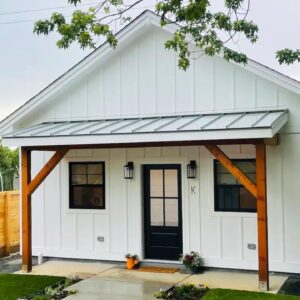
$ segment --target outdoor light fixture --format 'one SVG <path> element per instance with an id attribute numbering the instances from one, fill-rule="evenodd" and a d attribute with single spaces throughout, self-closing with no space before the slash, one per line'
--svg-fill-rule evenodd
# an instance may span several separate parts
<path id="1" fill-rule="evenodd" d="M 196 171 L 197 167 L 196 162 L 195 160 L 191 160 L 189 164 L 187 166 L 187 178 L 192 179 L 196 178 Z"/>
<path id="2" fill-rule="evenodd" d="M 134 167 L 133 162 L 127 162 L 127 163 L 124 167 L 124 179 L 133 179 L 133 173 Z"/>

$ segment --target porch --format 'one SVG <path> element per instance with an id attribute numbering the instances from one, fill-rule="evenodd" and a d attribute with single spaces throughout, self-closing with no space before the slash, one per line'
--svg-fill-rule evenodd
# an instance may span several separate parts
<path id="1" fill-rule="evenodd" d="M 207 115 L 179 116 L 109 120 L 47 123 L 20 130 L 4 137 L 8 142 L 17 143 L 22 147 L 22 234 L 23 268 L 24 272 L 32 272 L 32 253 L 31 196 L 44 180 L 66 155 L 69 151 L 112 149 L 149 149 L 167 149 L 193 147 L 196 151 L 188 153 L 180 163 L 182 168 L 192 161 L 201 147 L 222 165 L 251 195 L 257 199 L 257 233 L 259 284 L 260 290 L 269 290 L 268 230 L 267 211 L 266 168 L 266 145 L 276 146 L 278 142 L 276 134 L 287 121 L 287 111 L 261 111 L 257 112 L 226 113 Z M 220 147 L 233 145 L 243 146 L 250 145 L 254 150 L 254 157 L 256 161 L 256 184 L 246 175 Z M 33 178 L 31 178 L 31 152 L 55 151 L 55 153 Z M 188 198 L 194 202 L 199 201 L 199 197 L 193 196 L 195 188 L 186 182 Z M 126 153 L 117 159 L 114 168 L 131 160 Z M 234 262 L 227 259 L 224 263 L 231 268 L 235 267 Z M 184 217 L 186 223 L 190 223 L 187 213 Z M 166 163 L 166 159 L 161 161 L 153 160 L 157 163 Z M 182 249 L 193 250 L 191 246 L 186 246 Z M 137 166 L 141 166 L 145 163 L 140 160 Z M 114 203 L 116 209 L 120 203 Z M 182 177 L 188 177 L 185 172 Z M 142 233 L 139 238 L 142 240 Z M 74 256 L 74 251 L 70 256 Z"/>
<path id="2" fill-rule="evenodd" d="M 218 288 L 238 290 L 259 291 L 257 284 L 258 276 L 255 271 L 246 271 L 219 269 L 207 269 L 201 274 L 185 274 L 184 270 L 179 265 L 177 272 L 169 274 L 165 273 L 156 273 L 144 272 L 137 270 L 126 270 L 124 263 L 110 263 L 99 261 L 65 260 L 60 259 L 50 259 L 39 265 L 35 265 L 32 270 L 31 274 L 36 275 L 44 275 L 74 277 L 78 276 L 84 280 L 74 287 L 79 290 L 78 296 L 84 297 L 85 293 L 95 293 L 99 297 L 101 294 L 101 285 L 108 281 L 134 283 L 138 285 L 147 285 L 150 292 L 151 286 L 154 285 L 153 291 L 151 291 L 150 295 L 162 288 L 168 288 L 174 285 L 188 283 L 192 283 L 196 285 L 203 284 L 212 289 Z M 288 277 L 288 275 L 270 273 L 270 287 L 269 292 L 276 294 Z M 22 273 L 21 271 L 16 273 Z M 176 265 L 171 266 L 176 267 Z"/>

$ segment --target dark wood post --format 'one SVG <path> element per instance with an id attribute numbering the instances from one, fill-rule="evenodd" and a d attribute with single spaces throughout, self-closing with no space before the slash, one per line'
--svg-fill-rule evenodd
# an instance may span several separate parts
<path id="1" fill-rule="evenodd" d="M 268 247 L 268 232 L 267 209 L 267 196 L 266 173 L 266 148 L 265 144 L 256 144 L 256 165 L 257 199 L 257 217 L 258 239 L 258 255 L 259 277 L 259 288 L 261 291 L 265 291 L 269 290 L 269 270 Z"/>
<path id="2" fill-rule="evenodd" d="M 31 154 L 30 150 L 23 148 L 21 150 L 21 164 L 22 168 L 21 172 L 22 176 L 22 189 L 21 193 L 22 197 L 22 270 L 25 272 L 31 272 L 32 268 L 32 240 L 31 235 L 32 237 L 31 228 L 31 194 L 28 193 L 28 185 L 31 179 Z"/>

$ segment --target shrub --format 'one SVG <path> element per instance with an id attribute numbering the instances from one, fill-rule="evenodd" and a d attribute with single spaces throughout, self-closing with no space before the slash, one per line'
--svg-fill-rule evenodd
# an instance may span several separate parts
<path id="1" fill-rule="evenodd" d="M 202 260 L 198 252 L 193 251 L 188 254 L 182 255 L 180 258 L 180 262 L 182 262 L 185 267 L 194 273 L 197 273 L 201 271 L 202 267 Z"/>
<path id="2" fill-rule="evenodd" d="M 187 283 L 179 286 L 174 287 L 171 289 L 166 291 L 162 290 L 154 295 L 155 297 L 159 299 L 176 300 L 198 300 L 202 298 L 206 293 L 208 290 L 207 286 L 202 285 L 196 286 L 193 284 Z"/>

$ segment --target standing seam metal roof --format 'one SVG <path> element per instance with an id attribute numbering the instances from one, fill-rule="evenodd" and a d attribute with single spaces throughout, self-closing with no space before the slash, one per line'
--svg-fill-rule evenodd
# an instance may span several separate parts
<path id="1" fill-rule="evenodd" d="M 42 137 L 96 135 L 134 134 L 145 133 L 180 132 L 230 130 L 271 128 L 277 125 L 283 118 L 287 118 L 288 110 L 261 110 L 259 111 L 229 112 L 205 114 L 161 116 L 138 118 L 126 118 L 110 119 L 92 120 L 70 121 L 61 121 L 41 123 L 28 128 L 15 131 L 3 136 L 3 138 L 11 138 Z"/>

